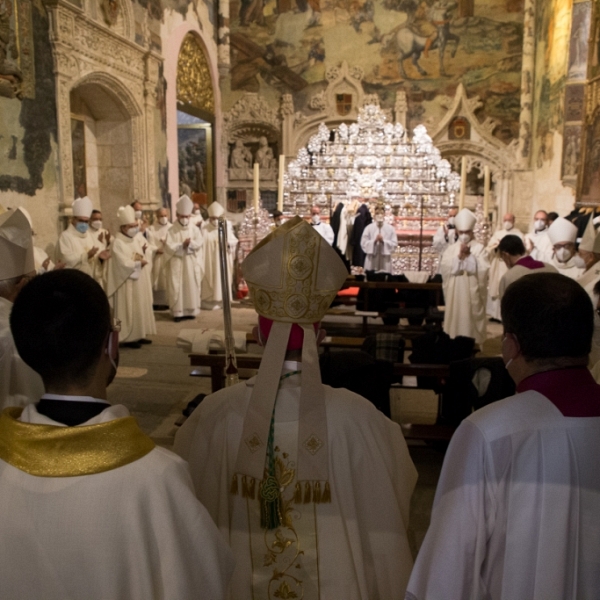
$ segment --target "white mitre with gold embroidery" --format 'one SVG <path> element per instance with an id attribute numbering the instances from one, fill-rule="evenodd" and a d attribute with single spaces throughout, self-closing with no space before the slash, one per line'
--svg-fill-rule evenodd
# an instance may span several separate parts
<path id="1" fill-rule="evenodd" d="M 236 472 L 261 482 L 259 488 L 268 496 L 267 485 L 269 478 L 265 471 L 268 441 L 278 387 L 292 324 L 299 324 L 304 330 L 302 353 L 301 394 L 300 403 L 297 472 L 297 480 L 319 490 L 318 494 L 312 493 L 313 502 L 321 502 L 321 486 L 329 487 L 327 425 L 324 394 L 319 367 L 316 337 L 313 325 L 322 319 L 349 273 L 335 251 L 308 223 L 299 217 L 294 217 L 275 230 L 256 246 L 242 264 L 242 271 L 258 314 L 274 321 L 264 352 L 246 415 L 236 465 Z"/>

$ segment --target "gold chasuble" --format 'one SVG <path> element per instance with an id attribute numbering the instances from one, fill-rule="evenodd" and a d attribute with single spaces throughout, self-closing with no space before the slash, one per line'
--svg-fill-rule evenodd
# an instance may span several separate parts
<path id="1" fill-rule="evenodd" d="M 136 461 L 150 452 L 155 446 L 154 442 L 142 432 L 133 417 L 125 417 L 94 425 L 70 427 L 25 423 L 18 420 L 24 409 L 12 407 L 4 410 L 0 415 L 0 459 L 20 470 L 32 475 L 42 477 L 66 477 L 88 475 L 109 471 Z"/>

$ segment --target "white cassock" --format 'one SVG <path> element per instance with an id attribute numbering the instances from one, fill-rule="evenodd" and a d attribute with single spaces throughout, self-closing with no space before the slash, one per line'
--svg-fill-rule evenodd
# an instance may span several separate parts
<path id="1" fill-rule="evenodd" d="M 316 224 L 310 223 L 314 228 L 330 245 L 333 245 L 334 237 L 334 233 L 332 227 L 328 224 L 321 221 L 320 223 Z"/>
<path id="2" fill-rule="evenodd" d="M 540 232 L 530 232 L 525 235 L 525 246 L 530 255 L 536 260 L 547 263 L 551 261 L 554 252 L 552 243 L 548 235 L 548 228 Z"/>
<path id="3" fill-rule="evenodd" d="M 146 242 L 145 238 L 137 235 L 132 239 L 119 231 L 113 239 L 111 246 L 112 255 L 108 261 L 106 292 L 114 312 L 114 317 L 121 321 L 121 331 L 119 337 L 120 342 L 134 342 L 156 333 L 156 326 L 152 306 L 152 296 L 150 280 L 144 277 L 144 270 L 151 270 L 151 261 L 142 268 L 141 261 L 145 255 L 143 247 Z"/>
<path id="4" fill-rule="evenodd" d="M 104 277 L 103 271 L 105 267 L 104 263 L 98 259 L 98 253 L 103 249 L 89 230 L 83 235 L 70 223 L 67 229 L 61 233 L 58 242 L 58 259 L 65 263 L 66 268 L 73 268 L 81 271 L 91 276 L 97 281 L 102 284 Z M 94 247 L 98 248 L 98 252 L 91 258 L 88 258 L 88 252 Z"/>
<path id="5" fill-rule="evenodd" d="M 585 269 L 583 268 L 577 267 L 574 261 L 574 256 L 565 263 L 562 263 L 557 260 L 555 256 L 553 256 L 549 263 L 551 265 L 561 274 L 573 279 L 577 280 L 584 273 Z"/>
<path id="6" fill-rule="evenodd" d="M 204 232 L 204 272 L 201 289 L 201 299 L 203 303 L 221 303 L 223 299 L 222 297 L 219 255 L 218 228 L 207 221 L 203 228 Z M 226 221 L 227 225 L 227 240 L 228 250 L 227 255 L 229 287 L 232 285 L 235 253 L 238 241 L 234 234 L 233 229 L 229 221 Z"/>
<path id="7" fill-rule="evenodd" d="M 407 600 L 518 600 L 598 599 L 600 587 L 600 473 L 597 458 L 600 454 L 600 418 L 564 417 L 555 405 L 543 395 L 531 390 L 491 404 L 469 416 L 455 432 L 446 454 L 434 501 L 430 526 L 419 552 L 408 588 Z"/>
<path id="8" fill-rule="evenodd" d="M 189 224 L 184 227 L 177 220 L 168 231 L 165 244 L 166 264 L 166 275 L 168 290 L 168 299 L 171 312 L 174 317 L 195 316 L 200 313 L 200 295 L 202 275 L 199 257 L 202 251 L 204 241 L 202 234 L 196 225 Z M 186 250 L 183 246 L 183 242 L 189 238 L 190 242 Z"/>
<path id="9" fill-rule="evenodd" d="M 583 273 L 577 280 L 577 281 L 584 289 L 588 294 L 595 309 L 598 302 L 598 296 L 593 291 L 594 286 L 600 279 L 600 263 L 596 263 Z M 592 346 L 590 355 L 589 364 L 593 366 L 600 361 L 600 317 L 595 310 L 594 315 L 594 331 L 592 341 Z"/>
<path id="10" fill-rule="evenodd" d="M 495 251 L 502 239 L 508 235 L 513 235 L 518 237 L 524 241 L 524 234 L 514 226 L 511 230 L 499 229 L 492 235 L 486 248 L 490 265 L 488 284 L 487 306 L 486 309 L 488 315 L 493 318 L 501 320 L 499 284 L 502 278 L 508 270 L 507 266 Z"/>
<path id="11" fill-rule="evenodd" d="M 399 426 L 388 419 L 363 398 L 344 389 L 325 387 L 329 456 L 329 480 L 331 488 L 331 503 L 298 503 L 295 498 L 300 388 L 298 375 L 283 380 L 278 391 L 275 412 L 274 440 L 278 478 L 283 488 L 283 525 L 268 532 L 260 528 L 260 502 L 230 491 L 246 412 L 255 378 L 220 391 L 204 400 L 176 434 L 175 451 L 188 461 L 198 497 L 206 507 L 234 552 L 236 566 L 228 599 L 235 600 L 278 598 L 302 598 L 306 600 L 402 600 L 413 562 L 406 536 L 410 500 L 417 476 Z M 283 577 L 274 577 L 279 570 Z"/>
<path id="12" fill-rule="evenodd" d="M 482 344 L 486 338 L 486 311 L 487 281 L 489 265 L 483 245 L 471 239 L 469 243 L 471 254 L 464 260 L 459 260 L 461 242 L 457 241 L 445 250 L 440 261 L 440 271 L 442 275 L 445 302 L 444 331 L 452 338 L 463 336 L 474 338 L 478 344 Z"/>
<path id="13" fill-rule="evenodd" d="M 547 273 L 557 273 L 557 270 L 551 265 L 544 263 L 544 266 L 536 269 L 526 267 L 520 264 L 517 264 L 512 267 L 507 272 L 500 281 L 499 286 L 499 290 L 500 300 L 501 300 L 508 286 L 522 277 L 530 274 Z"/>
<path id="14" fill-rule="evenodd" d="M 4 516 L 0 521 L 0 567 L 2 600 L 42 599 L 47 600 L 85 599 L 90 600 L 194 600 L 198 598 L 220 600 L 224 597 L 232 567 L 231 554 L 205 509 L 195 497 L 187 465 L 177 456 L 162 447 L 155 447 L 139 459 L 103 472 L 74 476 L 34 476 L 0 459 L 0 513 Z M 124 405 L 108 406 L 103 412 L 82 425 L 89 426 L 109 423 L 130 416 Z M 42 415 L 30 403 L 21 414 L 20 422 L 58 427 L 65 427 Z M 102 454 L 104 439 L 91 431 L 88 437 L 92 454 L 96 449 Z"/>
<path id="15" fill-rule="evenodd" d="M 437 230 L 433 237 L 432 246 L 433 250 L 441 256 L 445 249 L 456 241 L 456 229 L 450 229 L 446 230 L 445 226 L 440 226 Z"/>
<path id="16" fill-rule="evenodd" d="M 166 240 L 167 233 L 172 225 L 169 223 L 162 225 L 155 223 L 146 229 L 148 242 L 163 253 L 155 253 L 152 266 L 152 276 L 153 304 L 160 305 L 168 305 L 166 264 L 167 260 L 164 244 Z"/>
<path id="17" fill-rule="evenodd" d="M 40 376 L 27 365 L 18 354 L 10 328 L 9 319 L 13 304 L 8 300 L 0 296 L 0 411 L 8 406 L 22 406 L 33 401 L 37 402 L 44 393 L 44 385 Z"/>
<path id="18" fill-rule="evenodd" d="M 380 228 L 377 222 L 373 222 L 366 227 L 361 238 L 361 245 L 362 249 L 366 254 L 364 266 L 364 271 L 380 271 L 392 273 L 392 263 L 391 258 L 398 245 L 397 234 L 392 226 L 384 222 Z M 377 235 L 382 235 L 383 242 L 376 242 Z"/>
<path id="19" fill-rule="evenodd" d="M 34 252 L 34 256 L 35 270 L 37 275 L 42 274 L 53 270 L 55 265 L 50 259 L 47 268 L 44 268 L 43 264 L 49 257 L 47 253 L 41 248 L 34 246 L 33 250 Z"/>

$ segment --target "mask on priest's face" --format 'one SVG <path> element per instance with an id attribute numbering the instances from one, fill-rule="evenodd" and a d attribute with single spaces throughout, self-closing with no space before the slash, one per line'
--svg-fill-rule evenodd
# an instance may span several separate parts
<path id="1" fill-rule="evenodd" d="M 195 216 L 199 216 L 201 213 L 202 212 L 198 209 L 197 209 L 193 211 L 193 213 Z"/>
<path id="2" fill-rule="evenodd" d="M 186 227 L 189 223 L 189 217 L 179 217 L 178 220 L 180 224 L 184 227 Z"/>
<path id="3" fill-rule="evenodd" d="M 137 234 L 139 231 L 139 227 L 135 226 L 137 227 L 132 227 L 126 230 L 126 235 L 130 237 L 130 238 L 134 238 Z"/>
<path id="4" fill-rule="evenodd" d="M 100 230 L 102 228 L 103 222 L 100 220 L 95 220 L 90 222 L 90 226 L 96 230 Z"/>
<path id="5" fill-rule="evenodd" d="M 88 231 L 89 226 L 87 222 L 77 222 L 75 226 L 76 229 L 79 233 L 84 234 Z"/>
<path id="6" fill-rule="evenodd" d="M 135 218 L 138 220 L 142 219 L 142 211 L 140 210 L 136 210 L 135 213 Z"/>
<path id="7" fill-rule="evenodd" d="M 164 216 L 162 216 L 158 218 L 158 220 L 159 224 L 164 226 L 165 225 L 168 223 L 168 217 Z"/>
<path id="8" fill-rule="evenodd" d="M 503 222 L 503 226 L 504 230 L 509 231 L 514 227 L 514 225 L 512 221 L 507 220 Z"/>
<path id="9" fill-rule="evenodd" d="M 466 233 L 465 233 L 458 235 L 458 240 L 463 244 L 467 244 L 471 241 L 471 237 L 470 234 Z"/>
<path id="10" fill-rule="evenodd" d="M 573 251 L 568 248 L 562 247 L 559 248 L 555 250 L 555 252 L 556 257 L 559 263 L 566 263 L 573 255 Z"/>
<path id="11" fill-rule="evenodd" d="M 534 225 L 535 231 L 538 232 L 544 230 L 546 227 L 546 222 L 541 219 L 537 219 L 539 220 L 535 220 Z"/>
<path id="12" fill-rule="evenodd" d="M 382 214 L 377 214 L 375 217 L 375 221 L 379 224 L 383 223 L 384 221 L 384 215 Z"/>
<path id="13" fill-rule="evenodd" d="M 575 266 L 578 268 L 586 268 L 586 263 L 583 257 L 578 254 L 578 255 L 575 256 L 573 261 Z"/>
<path id="14" fill-rule="evenodd" d="M 311 218 L 312 223 L 316 225 L 320 223 L 321 220 L 319 215 L 317 214 L 313 214 Z"/>

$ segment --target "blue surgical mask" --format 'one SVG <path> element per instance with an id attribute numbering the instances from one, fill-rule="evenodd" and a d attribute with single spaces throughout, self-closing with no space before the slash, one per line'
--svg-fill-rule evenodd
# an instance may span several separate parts
<path id="1" fill-rule="evenodd" d="M 82 234 L 84 234 L 87 232 L 89 227 L 88 223 L 84 222 L 78 222 L 75 226 L 76 230 Z"/>

